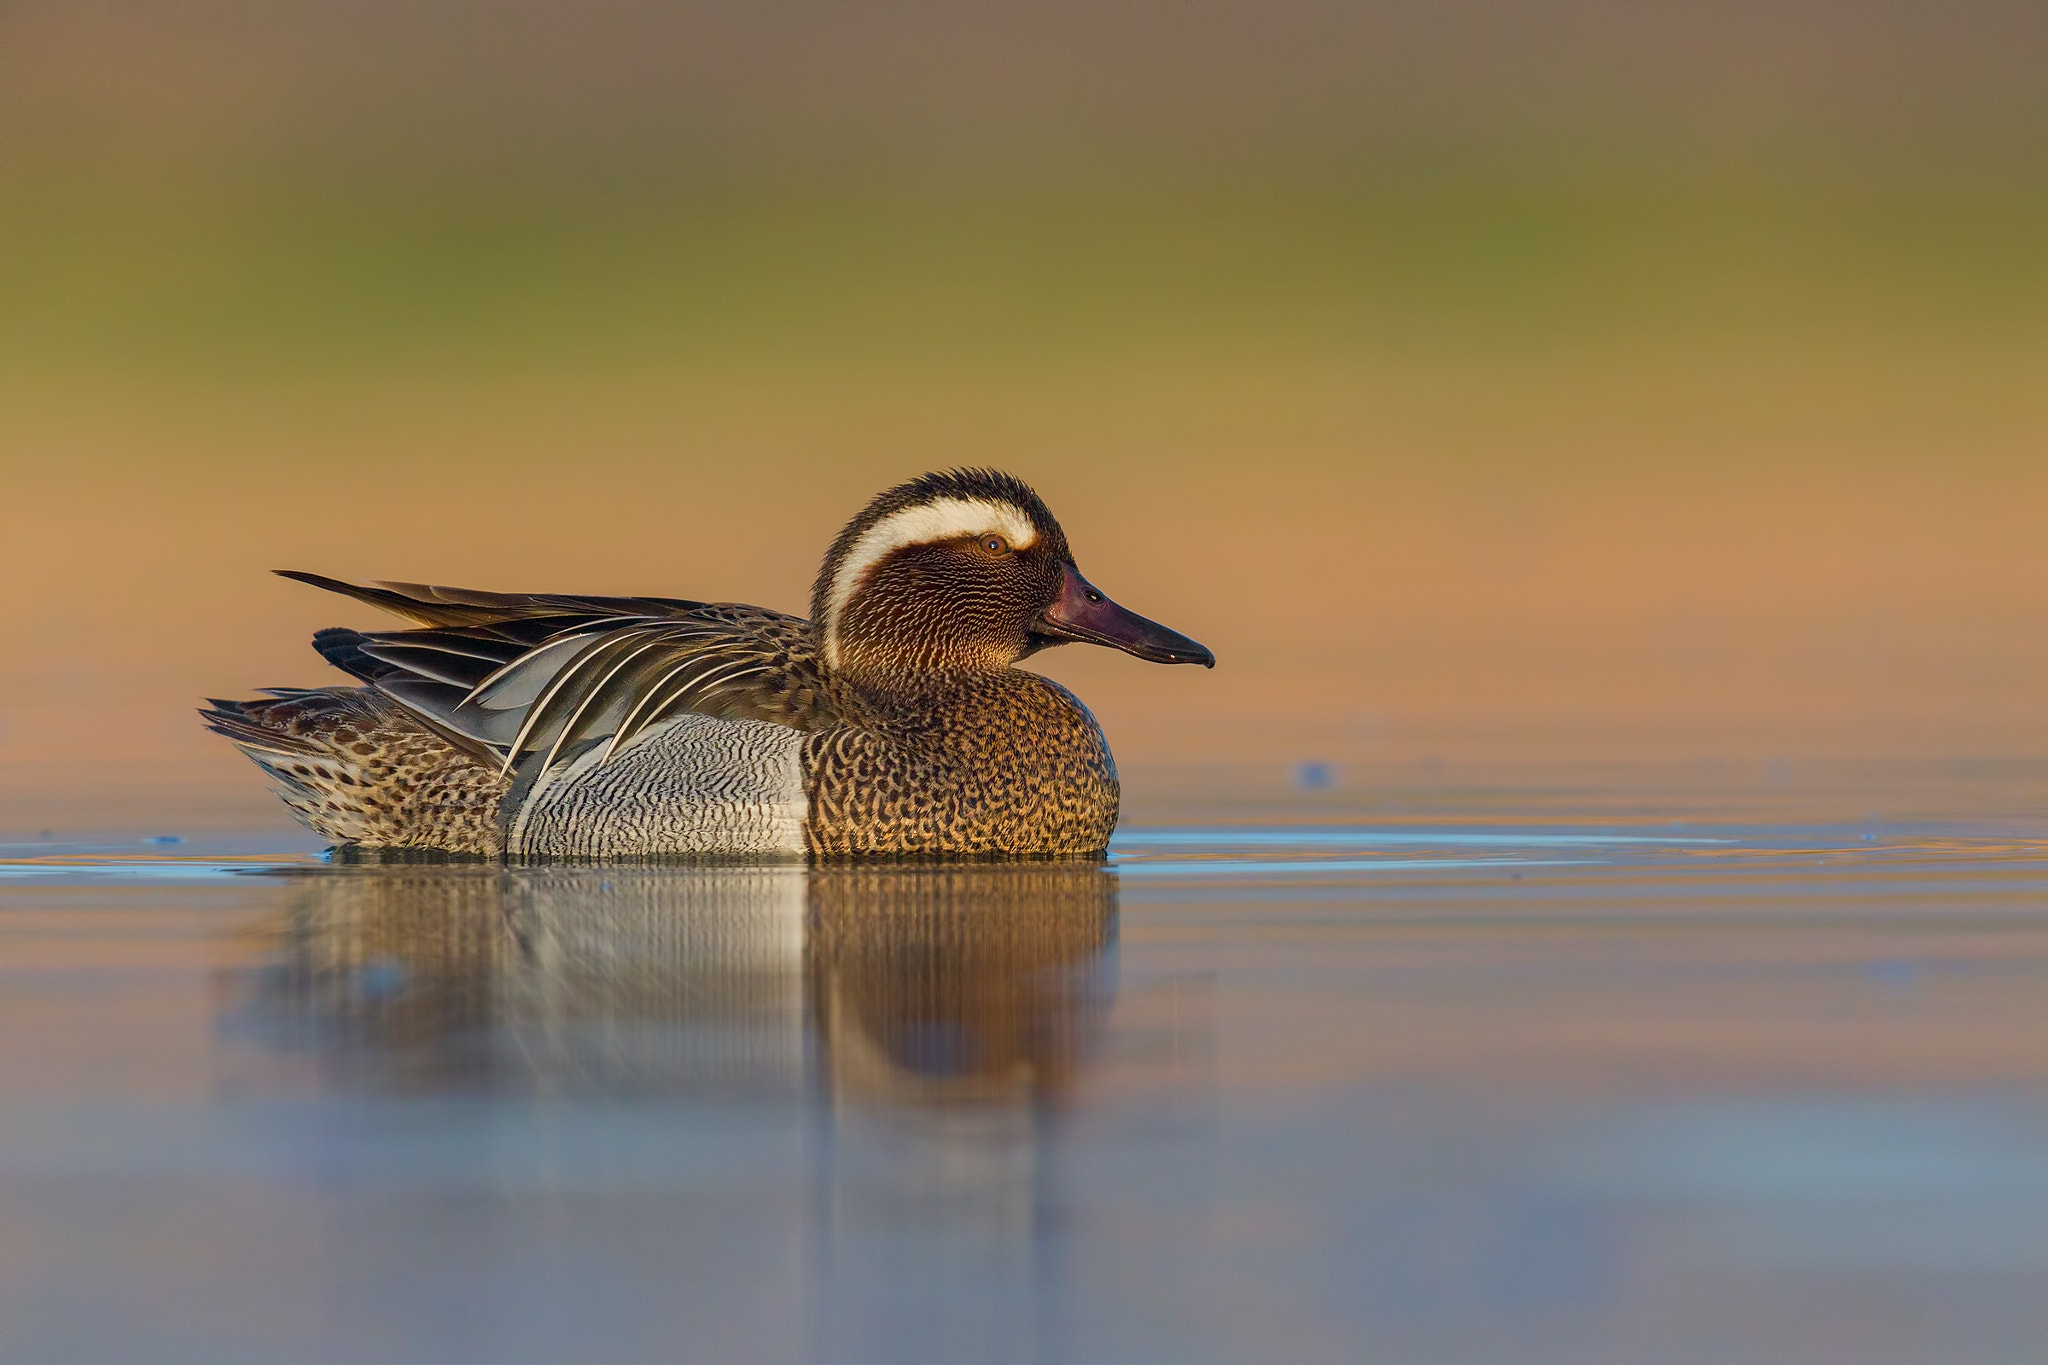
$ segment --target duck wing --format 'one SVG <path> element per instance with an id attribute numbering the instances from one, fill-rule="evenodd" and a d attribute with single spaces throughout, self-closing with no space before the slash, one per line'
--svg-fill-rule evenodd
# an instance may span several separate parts
<path id="1" fill-rule="evenodd" d="M 695 600 L 655 597 L 616 597 L 551 594 L 505 594 L 462 588 L 390 581 L 356 584 L 304 571 L 275 570 L 279 576 L 354 598 L 430 627 L 470 627 L 574 616 L 592 619 L 689 613 L 709 605 Z"/>
<path id="2" fill-rule="evenodd" d="M 309 574 L 286 575 L 421 621 L 425 629 L 372 633 L 335 629 L 317 633 L 314 646 L 332 663 L 366 681 L 467 747 L 489 749 L 509 768 L 528 753 L 543 752 L 542 768 L 588 741 L 606 741 L 606 757 L 652 725 L 686 711 L 726 719 L 753 719 L 807 731 L 837 720 L 806 620 L 757 607 L 673 599 L 501 594 L 403 583 L 350 584 Z"/>

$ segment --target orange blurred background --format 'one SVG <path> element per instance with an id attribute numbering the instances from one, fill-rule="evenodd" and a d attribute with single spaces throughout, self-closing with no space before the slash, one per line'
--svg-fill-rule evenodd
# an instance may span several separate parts
<path id="1" fill-rule="evenodd" d="M 802 610 L 814 564 L 840 523 L 881 486 L 938 465 L 993 462 L 1038 484 L 1099 585 L 1217 650 L 1214 674 L 1073 648 L 1044 658 L 1103 718 L 1136 797 L 1194 768 L 1510 761 L 2048 756 L 2048 26 L 2039 6 L 1788 4 L 999 4 L 234 4 L 13 4 L 0 15 L 0 640 L 0 829 L 284 821 L 255 772 L 192 717 L 198 697 L 335 680 L 305 644 L 313 628 L 375 618 L 264 572 L 273 566 L 494 588 L 706 596 Z"/>

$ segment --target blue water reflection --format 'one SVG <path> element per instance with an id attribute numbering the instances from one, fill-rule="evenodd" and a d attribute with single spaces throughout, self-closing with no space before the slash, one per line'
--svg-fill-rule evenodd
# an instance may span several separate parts
<path id="1" fill-rule="evenodd" d="M 1127 832 L 1107 865 L 505 868 L 478 864 L 374 865 L 152 846 L 7 849 L 0 885 L 0 1360 L 1176 1361 L 2039 1360 L 2048 1335 L 2048 855 L 2015 832 L 1942 827 L 1727 825 L 1674 837 L 1638 828 L 1195 826 Z"/>

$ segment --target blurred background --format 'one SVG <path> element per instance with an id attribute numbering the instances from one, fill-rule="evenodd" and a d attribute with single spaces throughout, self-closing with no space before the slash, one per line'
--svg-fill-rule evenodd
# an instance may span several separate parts
<path id="1" fill-rule="evenodd" d="M 254 770 L 192 717 L 198 697 L 334 680 L 305 639 L 369 613 L 266 574 L 272 566 L 493 588 L 698 596 L 796 609 L 836 527 L 881 486 L 939 465 L 992 462 L 1033 480 L 1063 519 L 1088 574 L 1118 599 L 1215 647 L 1214 674 L 1070 648 L 1043 660 L 1099 712 L 1139 803 L 1194 774 L 1291 774 L 1354 784 L 1403 765 L 2048 757 L 2048 8 L 2020 0 L 1640 0 L 1047 2 L 372 0 L 7 0 L 0 21 L 0 829 L 141 821 L 283 823 Z"/>

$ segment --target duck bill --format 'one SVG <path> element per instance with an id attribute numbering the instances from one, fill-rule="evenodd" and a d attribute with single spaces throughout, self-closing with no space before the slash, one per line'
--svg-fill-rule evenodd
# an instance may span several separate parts
<path id="1" fill-rule="evenodd" d="M 1196 664 L 1214 668 L 1213 652 L 1186 636 L 1129 611 L 1107 598 L 1070 564 L 1065 566 L 1061 596 L 1038 620 L 1033 633 L 1046 643 L 1076 641 L 1107 645 L 1148 661 L 1167 664 Z"/>

